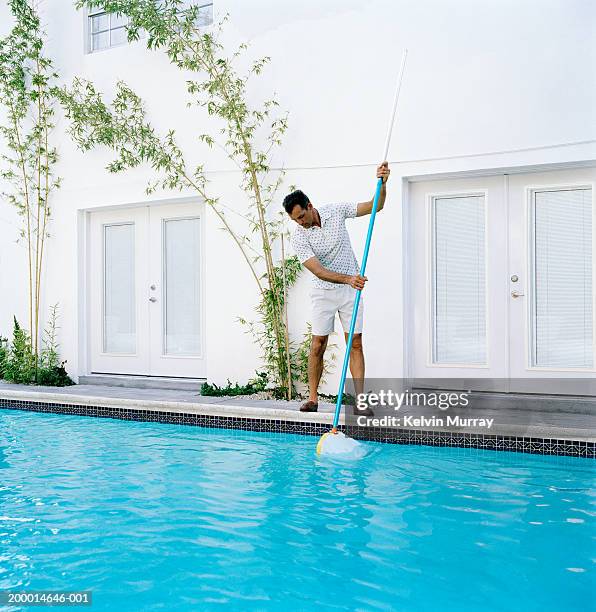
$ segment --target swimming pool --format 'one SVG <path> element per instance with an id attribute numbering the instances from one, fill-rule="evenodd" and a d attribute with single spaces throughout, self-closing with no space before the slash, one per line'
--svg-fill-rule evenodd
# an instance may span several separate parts
<path id="1" fill-rule="evenodd" d="M 367 444 L 368 456 L 357 463 L 336 463 L 314 457 L 315 437 L 208 429 L 187 426 L 0 410 L 0 589 L 92 590 L 94 609 L 141 610 L 267 609 L 458 610 L 586 610 L 595 595 L 594 460 L 466 449 Z"/>

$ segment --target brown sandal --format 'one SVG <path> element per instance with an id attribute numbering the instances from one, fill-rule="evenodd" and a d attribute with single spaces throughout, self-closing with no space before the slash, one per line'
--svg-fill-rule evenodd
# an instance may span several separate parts
<path id="1" fill-rule="evenodd" d="M 317 412 L 318 410 L 318 402 L 308 401 L 301 405 L 300 410 L 302 412 Z"/>

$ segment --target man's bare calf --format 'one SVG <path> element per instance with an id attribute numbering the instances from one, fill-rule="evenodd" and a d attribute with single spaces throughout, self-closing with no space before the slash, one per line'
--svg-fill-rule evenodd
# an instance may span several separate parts
<path id="1" fill-rule="evenodd" d="M 313 335 L 311 341 L 311 345 L 308 364 L 309 392 L 309 401 L 318 404 L 318 389 L 322 375 L 324 360 L 324 355 L 328 342 L 328 336 L 317 336 Z"/>
<path id="2" fill-rule="evenodd" d="M 308 412 L 315 412 L 318 408 L 318 389 L 322 375 L 324 360 L 324 354 L 328 344 L 328 336 L 318 336 L 312 335 L 308 366 L 309 386 L 309 400 L 301 407 L 301 411 Z M 362 333 L 354 334 L 350 356 L 350 370 L 355 386 L 355 391 L 357 395 L 363 392 L 365 369 L 365 363 L 363 350 Z M 345 332 L 345 340 L 347 344 L 348 334 Z"/>

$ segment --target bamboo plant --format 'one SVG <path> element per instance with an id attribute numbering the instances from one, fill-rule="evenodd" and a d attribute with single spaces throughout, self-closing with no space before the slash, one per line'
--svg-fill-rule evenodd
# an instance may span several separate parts
<path id="1" fill-rule="evenodd" d="M 57 77 L 50 60 L 44 53 L 44 36 L 38 15 L 27 0 L 8 0 L 15 24 L 8 35 L 0 40 L 0 103 L 3 108 L 4 122 L 0 127 L 0 141 L 4 141 L 6 153 L 0 154 L 1 198 L 15 206 L 22 220 L 18 241 L 24 241 L 27 252 L 29 327 L 31 333 L 27 340 L 36 363 L 40 350 L 40 313 L 42 277 L 46 240 L 49 236 L 48 228 L 51 213 L 50 196 L 61 182 L 53 172 L 57 159 L 56 148 L 50 144 L 53 121 L 55 100 L 52 94 L 53 83 Z"/>
<path id="2" fill-rule="evenodd" d="M 147 119 L 144 101 L 124 81 L 117 82 L 114 99 L 107 103 L 92 82 L 77 78 L 72 84 L 57 91 L 71 125 L 70 134 L 83 151 L 102 145 L 114 150 L 116 157 L 108 166 L 109 172 L 119 172 L 148 162 L 160 177 L 147 186 L 148 195 L 158 189 L 190 190 L 200 195 L 217 217 L 238 248 L 259 292 L 259 321 L 254 324 L 240 318 L 257 337 L 272 384 L 289 398 L 294 394 L 293 375 L 299 367 L 295 349 L 291 346 L 284 309 L 285 291 L 296 279 L 299 269 L 297 258 L 284 258 L 276 262 L 277 244 L 283 231 L 281 217 L 269 210 L 283 179 L 283 171 L 273 171 L 270 163 L 272 151 L 281 144 L 281 139 L 287 128 L 287 116 L 279 111 L 274 97 L 265 100 L 257 107 L 251 107 L 246 99 L 248 82 L 260 74 L 270 58 L 264 57 L 253 62 L 245 75 L 235 67 L 247 48 L 243 43 L 233 54 L 227 54 L 220 40 L 225 17 L 216 27 L 205 29 L 198 26 L 199 6 L 189 6 L 181 0 L 76 0 L 77 8 L 95 8 L 128 17 L 127 31 L 129 42 L 143 38 L 148 49 L 164 51 L 173 65 L 180 69 L 189 97 L 188 106 L 196 106 L 219 121 L 219 135 L 200 133 L 196 136 L 209 147 L 220 146 L 239 169 L 247 204 L 241 215 L 240 228 L 226 213 L 229 206 L 213 193 L 202 164 L 190 168 L 172 130 L 161 135 Z"/>

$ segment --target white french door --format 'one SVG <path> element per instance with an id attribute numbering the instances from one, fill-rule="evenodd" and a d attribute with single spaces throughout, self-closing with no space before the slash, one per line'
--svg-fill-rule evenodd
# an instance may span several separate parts
<path id="1" fill-rule="evenodd" d="M 121 210 L 95 212 L 90 214 L 89 265 L 89 325 L 90 369 L 92 373 L 130 374 L 196 378 L 205 376 L 205 368 L 203 328 L 202 217 L 198 203 L 139 207 Z"/>
<path id="2" fill-rule="evenodd" d="M 596 300 L 596 215 L 595 198 L 596 168 L 513 175 L 508 178 L 510 229 L 509 317 L 510 323 L 510 366 L 512 390 L 523 391 L 533 388 L 532 380 L 539 379 L 544 392 L 568 391 L 596 394 Z"/>
<path id="3" fill-rule="evenodd" d="M 445 386 L 459 386 L 464 378 L 467 387 L 504 391 L 535 391 L 532 380 L 553 381 L 553 389 L 544 388 L 544 392 L 578 392 L 577 388 L 561 389 L 561 379 L 583 379 L 589 388 L 592 380 L 596 385 L 595 292 L 595 223 L 594 188 L 596 169 L 581 169 L 439 181 L 415 182 L 410 185 L 410 239 L 409 266 L 411 305 L 410 371 L 413 378 L 445 378 Z"/>
<path id="4" fill-rule="evenodd" d="M 503 213 L 504 185 L 502 177 L 411 183 L 411 271 L 413 303 L 413 333 L 411 351 L 414 378 L 450 378 L 456 388 L 460 379 L 503 380 L 507 375 L 507 344 L 502 340 L 506 332 L 507 288 L 506 279 L 507 267 L 505 258 L 507 234 L 506 217 Z M 495 257 L 489 245 L 501 251 L 501 256 Z M 450 387 L 450 380 L 445 380 L 445 386 Z"/>

